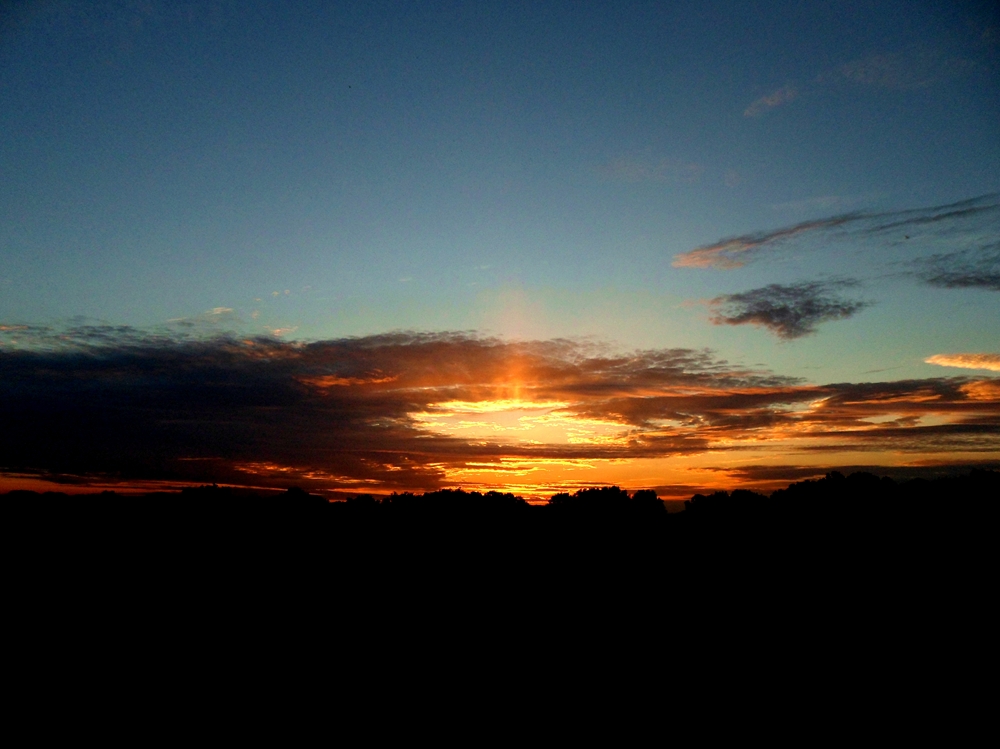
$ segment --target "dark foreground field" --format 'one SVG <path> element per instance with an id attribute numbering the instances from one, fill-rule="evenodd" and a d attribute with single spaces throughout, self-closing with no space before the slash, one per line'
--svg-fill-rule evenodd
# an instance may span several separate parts
<path id="1" fill-rule="evenodd" d="M 511 494 L 445 490 L 416 495 L 407 493 L 381 497 L 363 495 L 334 503 L 296 488 L 266 496 L 211 486 L 137 496 L 109 493 L 78 495 L 13 491 L 1 497 L 8 546 L 34 545 L 57 554 L 69 549 L 89 556 L 128 549 L 131 554 L 176 553 L 263 555 L 274 552 L 380 560 L 405 554 L 413 563 L 447 553 L 482 561 L 564 554 L 564 560 L 606 558 L 609 563 L 624 557 L 681 557 L 688 563 L 707 556 L 726 557 L 741 555 L 745 563 L 790 551 L 809 557 L 824 555 L 850 563 L 852 554 L 927 556 L 946 549 L 967 554 L 986 554 L 996 528 L 1000 472 L 976 471 L 964 476 L 902 482 L 859 472 L 846 477 L 835 472 L 820 480 L 799 482 L 767 496 L 743 490 L 694 496 L 680 513 L 668 513 L 652 491 L 628 493 L 614 486 L 554 496 L 548 505 L 534 506 Z"/>
<path id="2" fill-rule="evenodd" d="M 113 660 L 126 685 L 151 674 L 179 674 L 206 694 L 223 674 L 262 689 L 281 689 L 260 674 L 308 671 L 338 693 L 376 700 L 423 694 L 431 674 L 447 674 L 449 699 L 474 699 L 464 685 L 497 684 L 545 702 L 556 689 L 602 690 L 634 707 L 640 692 L 648 697 L 644 711 L 661 710 L 682 691 L 735 690 L 741 700 L 752 698 L 765 676 L 781 680 L 782 705 L 821 704 L 806 685 L 851 679 L 852 711 L 881 711 L 887 684 L 923 692 L 980 660 L 993 631 L 999 473 L 975 472 L 964 477 L 901 483 L 862 474 L 798 483 L 769 497 L 740 491 L 693 497 L 681 513 L 667 513 L 655 497 L 608 488 L 564 495 L 546 506 L 531 506 L 510 495 L 478 495 L 454 491 L 332 503 L 296 490 L 263 498 L 211 487 L 140 497 L 8 493 L 2 505 L 10 647 L 30 662 L 24 683 L 46 683 L 53 673 L 79 693 Z"/>

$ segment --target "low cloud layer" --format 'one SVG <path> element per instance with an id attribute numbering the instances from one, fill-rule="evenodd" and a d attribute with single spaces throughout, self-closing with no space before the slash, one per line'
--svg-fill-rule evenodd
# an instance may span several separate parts
<path id="1" fill-rule="evenodd" d="M 524 484 L 538 466 L 614 465 L 649 458 L 688 458 L 709 453 L 717 467 L 733 466 L 768 455 L 862 454 L 870 451 L 943 455 L 954 452 L 1000 458 L 1000 386 L 994 380 L 947 378 L 880 383 L 819 385 L 730 365 L 706 351 L 671 349 L 618 353 L 598 345 L 564 340 L 513 342 L 458 333 L 400 333 L 305 343 L 266 338 L 173 338 L 125 328 L 98 327 L 61 331 L 19 326 L 0 348 L 1 472 L 69 482 L 213 481 L 254 486 L 306 485 L 312 488 L 351 490 L 425 489 L 470 482 L 461 478 L 491 470 L 499 483 L 514 475 Z"/>
<path id="2" fill-rule="evenodd" d="M 793 482 L 818 479 L 835 470 L 845 475 L 859 472 L 870 473 L 881 476 L 887 476 L 899 482 L 918 478 L 931 480 L 947 476 L 963 475 L 973 470 L 1000 470 L 1000 459 L 962 462 L 918 462 L 909 465 L 891 466 L 870 463 L 833 465 L 828 463 L 807 466 L 778 464 L 754 465 L 717 469 L 728 477 L 730 483 L 766 492 L 782 488 Z"/>
<path id="3" fill-rule="evenodd" d="M 741 267 L 765 254 L 795 242 L 803 243 L 807 240 L 837 232 L 846 232 L 895 241 L 910 240 L 910 234 L 931 229 L 940 234 L 951 232 L 992 230 L 994 237 L 1000 213 L 1000 195 L 992 194 L 964 201 L 933 207 L 876 213 L 856 212 L 803 222 L 772 230 L 752 233 L 724 239 L 674 256 L 673 266 L 728 269 Z"/>
<path id="4" fill-rule="evenodd" d="M 841 290 L 855 286 L 857 282 L 847 281 L 828 282 L 809 282 L 787 285 L 773 284 L 746 292 L 716 297 L 710 304 L 717 311 L 710 320 L 716 325 L 739 325 L 751 324 L 764 327 L 779 337 L 789 341 L 812 333 L 820 323 L 850 317 L 868 306 L 867 302 L 847 299 L 840 294 Z"/>

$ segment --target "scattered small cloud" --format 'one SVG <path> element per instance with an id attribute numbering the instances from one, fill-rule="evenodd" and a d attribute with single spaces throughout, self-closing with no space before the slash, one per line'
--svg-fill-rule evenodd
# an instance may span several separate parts
<path id="1" fill-rule="evenodd" d="M 927 363 L 941 366 L 968 369 L 983 369 L 993 371 L 1000 371 L 1000 354 L 990 353 L 959 353 L 955 354 L 940 354 L 931 356 L 924 360 Z"/>
<path id="2" fill-rule="evenodd" d="M 753 102 L 744 110 L 744 117 L 759 117 L 768 111 L 791 101 L 797 97 L 798 91 L 793 85 L 785 85 L 768 95 L 761 97 Z"/>
<path id="3" fill-rule="evenodd" d="M 737 325 L 750 324 L 764 327 L 782 339 L 790 340 L 814 333 L 818 324 L 832 320 L 848 318 L 870 305 L 866 302 L 846 299 L 838 293 L 841 289 L 857 286 L 857 281 L 842 280 L 825 282 L 806 282 L 789 285 L 774 284 L 742 293 L 718 296 L 709 303 L 718 311 L 710 320 L 717 325 Z"/>
<path id="4" fill-rule="evenodd" d="M 271 334 L 277 337 L 281 337 L 292 333 L 297 329 L 297 325 L 292 327 L 283 327 L 275 328 L 270 330 Z"/>
<path id="5" fill-rule="evenodd" d="M 216 316 L 224 315 L 233 313 L 234 310 L 232 308 L 222 307 L 215 307 L 207 313 Z"/>

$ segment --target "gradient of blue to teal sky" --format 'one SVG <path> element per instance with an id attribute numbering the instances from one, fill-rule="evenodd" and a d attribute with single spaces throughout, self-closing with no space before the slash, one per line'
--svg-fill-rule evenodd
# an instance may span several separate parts
<path id="1" fill-rule="evenodd" d="M 51 342 L 58 331 L 83 326 L 269 338 L 290 344 L 371 336 L 396 331 L 435 334 L 453 330 L 508 343 L 568 339 L 609 352 L 704 349 L 729 366 L 813 385 L 974 378 L 991 427 L 955 461 L 1000 460 L 1000 396 L 990 389 L 1000 367 L 1000 15 L 994 2 L 703 2 L 697 3 L 149 2 L 13 2 L 1 6 L 0 57 L 0 357 Z M 632 482 L 660 487 L 671 477 L 652 472 Z M 416 425 L 443 430 L 426 412 L 410 411 Z M 885 464 L 908 465 L 906 457 L 879 455 Z M 22 476 L 27 467 L 9 462 L 0 468 Z"/>

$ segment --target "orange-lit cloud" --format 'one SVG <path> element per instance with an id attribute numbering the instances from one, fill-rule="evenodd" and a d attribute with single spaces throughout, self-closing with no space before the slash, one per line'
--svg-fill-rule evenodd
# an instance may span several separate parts
<path id="1" fill-rule="evenodd" d="M 1000 459 L 1000 391 L 992 379 L 944 378 L 878 383 L 817 385 L 729 364 L 707 351 L 674 348 L 620 353 L 594 343 L 561 340 L 516 342 L 457 333 L 402 333 L 304 343 L 267 337 L 192 339 L 148 335 L 134 329 L 103 326 L 59 331 L 36 329 L 18 332 L 25 345 L 0 352 L 0 407 L 6 418 L 0 437 L 1 472 L 82 483 L 188 481 L 281 486 L 297 483 L 328 490 L 419 490 L 456 486 L 547 492 L 611 482 L 634 487 L 713 487 L 752 479 L 733 471 L 749 465 L 798 466 L 808 472 L 832 465 L 909 464 L 916 460 L 961 461 Z"/>
<path id="2" fill-rule="evenodd" d="M 941 354 L 928 357 L 924 362 L 942 366 L 969 369 L 984 369 L 994 371 L 1000 371 L 1000 354 L 984 353 L 958 353 L 956 354 Z"/>
<path id="3" fill-rule="evenodd" d="M 752 256 L 767 248 L 780 242 L 803 234 L 844 225 L 858 220 L 859 214 L 847 214 L 816 221 L 809 221 L 769 232 L 763 232 L 745 235 L 724 240 L 676 255 L 673 262 L 673 267 L 712 267 L 726 269 L 741 267 Z"/>

